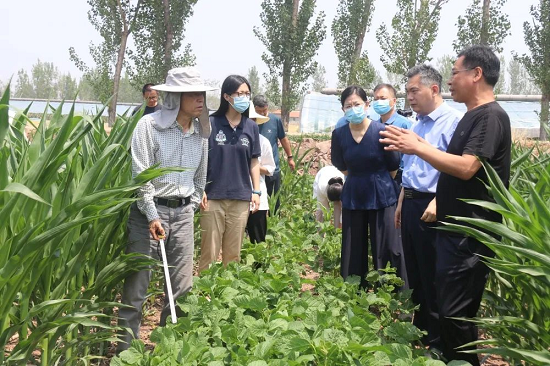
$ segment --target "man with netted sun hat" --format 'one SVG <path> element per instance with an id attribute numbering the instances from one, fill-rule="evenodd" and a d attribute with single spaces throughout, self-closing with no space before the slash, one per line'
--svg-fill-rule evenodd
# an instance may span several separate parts
<path id="1" fill-rule="evenodd" d="M 156 165 L 160 168 L 175 167 L 185 168 L 185 171 L 169 173 L 150 181 L 138 190 L 139 199 L 131 208 L 128 223 L 128 240 L 127 253 L 138 253 L 158 257 L 158 239 L 164 237 L 174 299 L 188 292 L 192 288 L 194 241 L 193 217 L 202 197 L 206 181 L 208 154 L 208 137 L 211 131 L 205 99 L 205 91 L 217 89 L 205 85 L 197 69 L 192 67 L 170 69 L 165 84 L 153 86 L 152 89 L 165 92 L 163 109 L 143 116 L 137 124 L 132 137 L 131 149 L 133 177 Z M 132 334 L 125 332 L 118 346 L 118 351 L 127 349 L 132 338 L 139 336 L 139 329 L 142 315 L 142 306 L 145 299 L 151 276 L 150 270 L 143 270 L 126 277 L 123 290 L 122 302 L 131 308 L 121 308 L 119 314 L 122 325 L 131 329 Z M 168 304 L 164 305 L 159 322 L 164 325 L 170 312 Z"/>

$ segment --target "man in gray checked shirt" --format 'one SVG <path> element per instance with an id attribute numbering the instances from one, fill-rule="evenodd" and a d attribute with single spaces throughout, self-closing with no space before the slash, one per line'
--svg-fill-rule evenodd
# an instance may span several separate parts
<path id="1" fill-rule="evenodd" d="M 172 172 L 151 181 L 138 190 L 139 199 L 131 208 L 128 224 L 129 237 L 127 251 L 157 257 L 159 236 L 164 236 L 173 294 L 175 299 L 187 293 L 192 288 L 193 252 L 194 245 L 193 222 L 194 211 L 198 208 L 205 187 L 208 156 L 208 137 L 210 133 L 210 125 L 205 100 L 205 91 L 216 89 L 204 85 L 197 70 L 191 67 L 173 69 L 169 71 L 165 84 L 153 86 L 152 89 L 166 92 L 163 109 L 142 117 L 135 128 L 131 142 L 132 172 L 134 177 L 143 171 L 157 164 L 161 167 L 181 167 L 187 169 L 182 172 Z M 122 302 L 133 307 L 121 308 L 119 314 L 121 324 L 131 329 L 133 334 L 125 332 L 122 338 L 126 343 L 120 342 L 116 351 L 127 349 L 132 338 L 138 338 L 142 314 L 142 308 L 151 276 L 149 269 L 134 273 L 125 279 Z M 164 326 L 170 312 L 167 300 L 161 314 L 160 323 Z"/>

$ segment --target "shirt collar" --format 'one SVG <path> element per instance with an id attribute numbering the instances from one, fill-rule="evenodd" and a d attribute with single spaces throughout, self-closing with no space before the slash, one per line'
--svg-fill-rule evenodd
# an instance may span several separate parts
<path id="1" fill-rule="evenodd" d="M 394 111 L 387 121 L 382 123 L 386 124 L 384 125 L 393 125 L 396 119 L 397 113 L 397 112 L 395 109 Z M 382 117 L 380 117 L 380 122 L 382 122 Z"/>
<path id="2" fill-rule="evenodd" d="M 227 126 L 232 129 L 234 129 L 229 122 L 226 116 L 224 115 L 222 119 L 222 124 L 223 126 Z M 243 117 L 245 116 L 241 116 L 241 120 L 239 124 L 237 125 L 235 129 L 243 129 L 244 124 L 243 121 Z"/>
<path id="3" fill-rule="evenodd" d="M 443 115 L 449 108 L 445 101 L 443 101 L 443 103 L 433 111 L 426 116 L 422 116 L 420 115 L 418 116 L 420 121 L 424 122 L 428 119 L 429 119 L 435 122 L 435 121 Z"/>
<path id="4" fill-rule="evenodd" d="M 191 124 L 189 129 L 185 134 L 191 135 L 198 132 L 198 129 L 195 125 L 200 122 L 199 121 L 198 118 L 194 118 L 193 122 Z M 177 128 L 180 129 L 183 133 L 183 129 L 179 123 L 175 120 L 171 126 L 169 127 L 173 128 Z"/>

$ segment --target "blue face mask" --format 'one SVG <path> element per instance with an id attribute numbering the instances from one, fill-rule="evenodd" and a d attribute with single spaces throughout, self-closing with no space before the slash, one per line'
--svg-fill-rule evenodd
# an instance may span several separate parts
<path id="1" fill-rule="evenodd" d="M 373 108 L 376 113 L 380 115 L 383 115 L 387 113 L 391 110 L 390 101 L 388 100 L 375 100 L 373 103 Z"/>
<path id="2" fill-rule="evenodd" d="M 234 103 L 232 104 L 233 108 L 239 113 L 242 113 L 248 109 L 250 105 L 250 98 L 246 96 L 237 97 L 239 96 L 233 98 Z"/>
<path id="3" fill-rule="evenodd" d="M 353 124 L 360 124 L 365 119 L 366 115 L 366 110 L 365 112 L 364 104 L 363 104 L 348 109 L 345 113 L 345 116 L 346 120 Z"/>

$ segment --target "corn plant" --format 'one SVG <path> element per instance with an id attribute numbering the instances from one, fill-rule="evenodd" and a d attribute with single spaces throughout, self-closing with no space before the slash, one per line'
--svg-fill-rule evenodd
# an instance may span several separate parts
<path id="1" fill-rule="evenodd" d="M 115 339 L 117 327 L 113 325 L 113 306 L 122 306 L 115 301 L 119 284 L 128 273 L 153 264 L 152 260 L 140 256 L 124 254 L 127 211 L 135 200 L 134 193 L 144 182 L 162 174 L 165 170 L 149 170 L 132 180 L 130 168 L 129 147 L 132 132 L 139 118 L 119 118 L 109 135 L 104 129 L 100 111 L 94 116 L 76 116 L 72 107 L 68 115 L 61 115 L 62 106 L 56 109 L 47 107 L 30 141 L 25 138 L 25 125 L 32 123 L 23 112 L 18 114 L 11 125 L 8 120 L 9 85 L 0 101 L 0 341 L 5 350 L 0 356 L 0 364 L 19 364 L 34 360 L 42 365 L 59 364 L 87 364 L 93 359 L 104 354 L 107 343 Z M 47 112 L 51 112 L 50 120 L 46 119 Z"/>
<path id="2" fill-rule="evenodd" d="M 491 339 L 471 343 L 492 345 L 491 349 L 475 350 L 470 352 L 499 354 L 516 363 L 520 361 L 535 365 L 550 365 L 550 194 L 550 155 L 538 145 L 528 150 L 517 143 L 513 149 L 512 176 L 509 189 L 506 188 L 494 170 L 489 165 L 484 165 L 488 178 L 488 188 L 495 200 L 494 203 L 471 200 L 468 202 L 500 213 L 503 217 L 503 223 L 496 223 L 470 218 L 456 218 L 473 225 L 476 229 L 460 225 L 449 225 L 443 229 L 465 233 L 479 240 L 496 253 L 495 258 L 485 258 L 486 263 L 493 270 L 484 299 L 485 317 L 473 319 L 478 325 L 489 333 Z"/>

